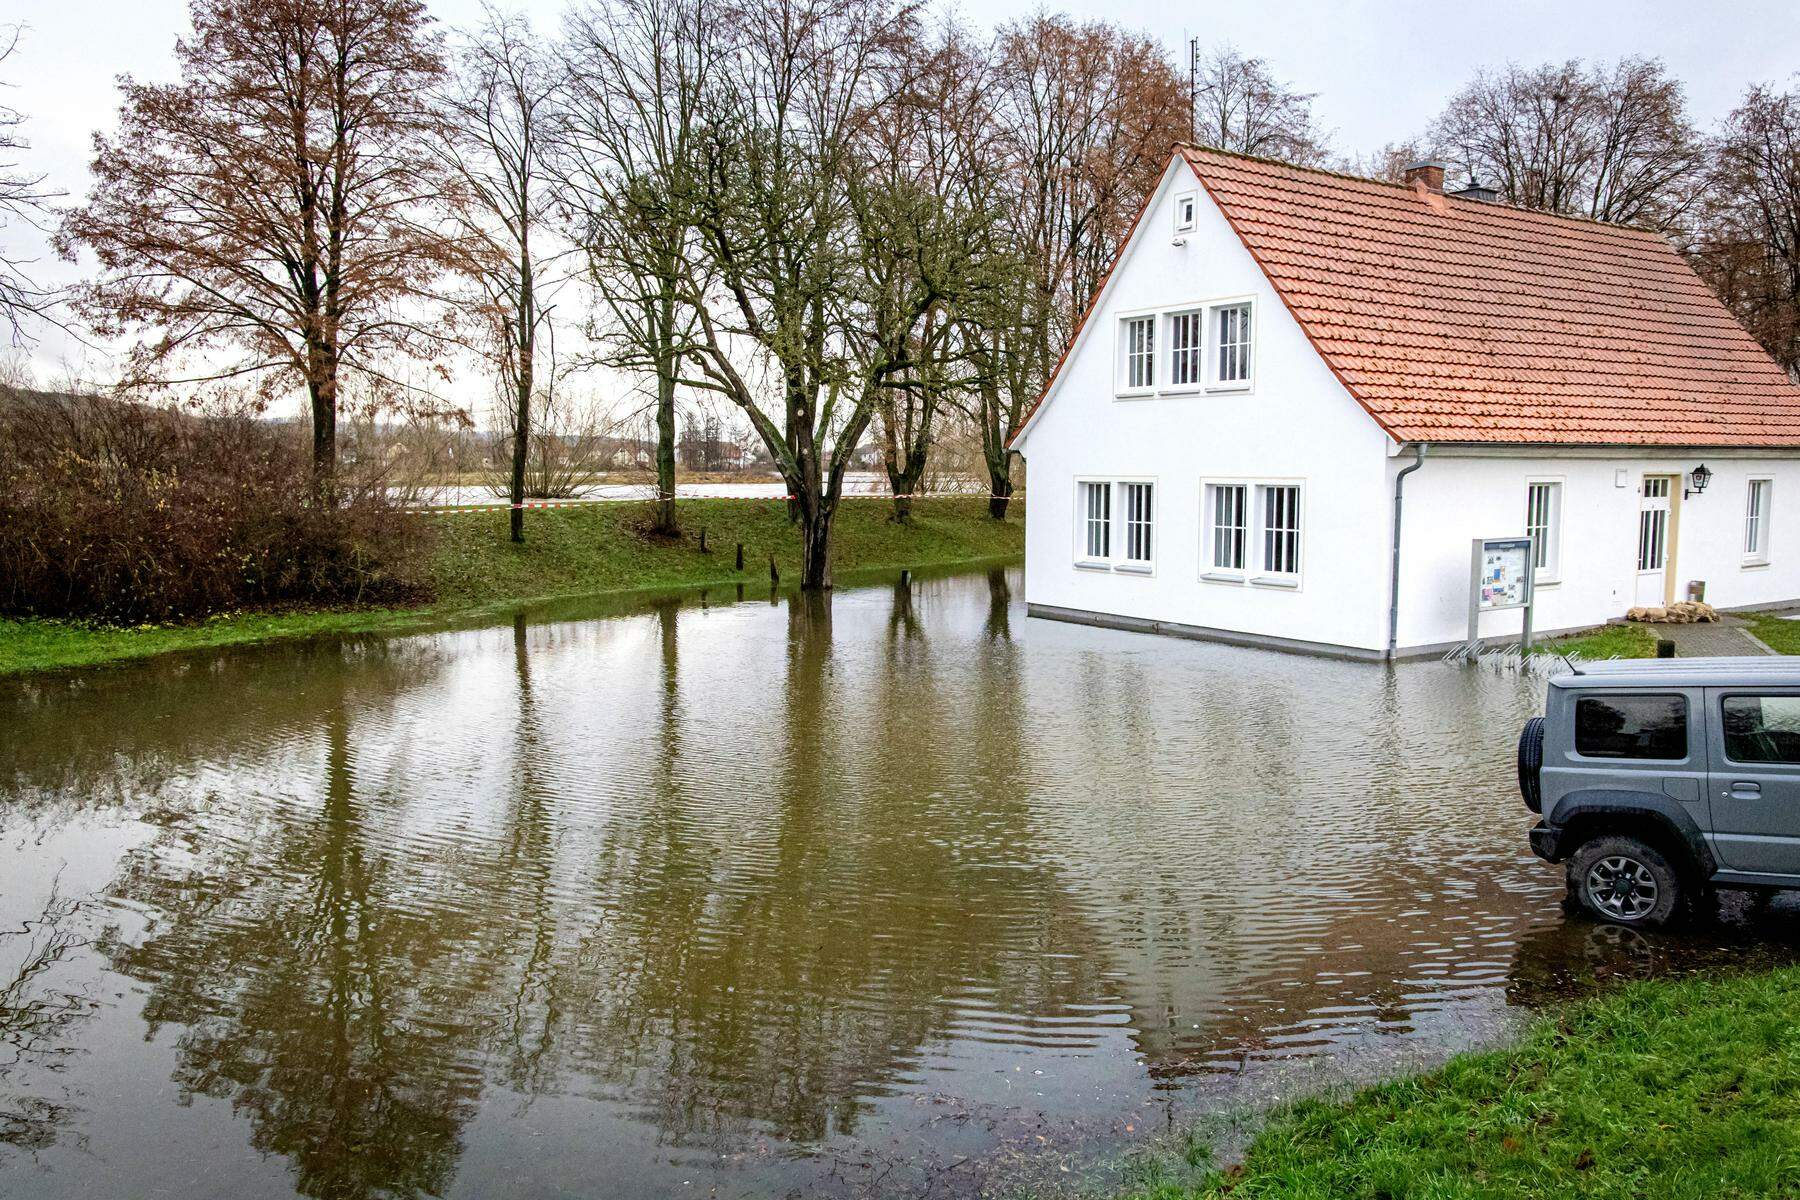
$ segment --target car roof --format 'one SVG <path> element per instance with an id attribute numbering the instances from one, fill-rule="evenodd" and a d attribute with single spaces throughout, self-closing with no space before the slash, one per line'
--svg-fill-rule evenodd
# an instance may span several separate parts
<path id="1" fill-rule="evenodd" d="M 1550 685 L 1564 688 L 1686 687 L 1800 686 L 1800 657 L 1770 656 L 1748 656 L 1586 661 L 1573 663 L 1571 672 L 1552 676 Z"/>

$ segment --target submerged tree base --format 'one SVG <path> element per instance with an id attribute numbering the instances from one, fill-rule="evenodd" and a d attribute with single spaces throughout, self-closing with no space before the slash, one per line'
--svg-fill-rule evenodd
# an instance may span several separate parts
<path id="1" fill-rule="evenodd" d="M 1130 1194 L 1133 1200 L 1175 1200 L 1188 1197 L 1398 1198 L 1407 1197 L 1654 1197 L 1680 1200 L 1800 1195 L 1800 967 L 1765 973 L 1636 984 L 1542 1020 L 1517 1049 L 1458 1057 L 1437 1071 L 1358 1092 L 1348 1102 L 1307 1101 L 1276 1114 L 1237 1167 L 1205 1172 L 1199 1183 L 1154 1182 Z M 1192 1177 L 1185 1167 L 1172 1166 L 1167 1175 Z"/>
<path id="2" fill-rule="evenodd" d="M 436 602 L 416 609 L 357 609 L 243 613 L 190 624 L 123 627 L 40 620 L 0 621 L 0 675 L 137 658 L 169 651 L 328 633 L 395 633 L 424 627 L 449 617 L 533 600 L 740 582 L 767 586 L 772 568 L 789 581 L 801 580 L 801 536 L 781 500 L 705 499 L 681 502 L 684 532 L 674 537 L 655 534 L 649 506 L 625 502 L 528 511 L 525 543 L 509 542 L 507 509 L 455 512 L 411 519 L 434 521 L 438 533 L 430 567 Z M 919 504 L 912 521 L 902 526 L 888 522 L 888 504 L 878 500 L 847 502 L 839 509 L 832 523 L 832 564 L 837 572 L 879 571 L 1015 559 L 1023 553 L 1023 524 L 995 525 L 978 498 L 948 497 Z M 738 569 L 735 546 L 744 546 L 745 569 Z M 708 553 L 699 549 L 700 530 L 706 530 Z"/>

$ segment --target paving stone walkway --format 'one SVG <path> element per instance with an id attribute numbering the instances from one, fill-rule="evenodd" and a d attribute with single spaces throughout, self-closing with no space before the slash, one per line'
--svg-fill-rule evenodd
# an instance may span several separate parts
<path id="1" fill-rule="evenodd" d="M 1736 618 L 1726 617 L 1715 623 L 1670 624 L 1653 623 L 1649 626 L 1657 636 L 1675 642 L 1677 657 L 1723 657 L 1771 655 L 1775 652 L 1751 634 L 1746 622 Z"/>

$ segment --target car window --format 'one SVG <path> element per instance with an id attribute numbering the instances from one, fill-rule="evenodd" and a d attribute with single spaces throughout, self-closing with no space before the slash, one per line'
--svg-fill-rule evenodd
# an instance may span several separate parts
<path id="1" fill-rule="evenodd" d="M 1731 760 L 1743 763 L 1785 763 L 1800 764 L 1800 696 L 1780 696 L 1734 695 L 1723 698 L 1723 729 L 1726 755 Z"/>
<path id="2" fill-rule="evenodd" d="M 1651 760 L 1678 760 L 1687 756 L 1687 700 L 1681 695 L 1618 695 L 1614 696 L 1584 696 L 1577 699 L 1575 715 L 1575 747 L 1578 754 L 1588 757 Z"/>

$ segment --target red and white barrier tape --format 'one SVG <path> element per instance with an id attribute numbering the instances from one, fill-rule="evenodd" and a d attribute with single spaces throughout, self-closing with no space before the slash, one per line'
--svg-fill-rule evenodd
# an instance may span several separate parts
<path id="1" fill-rule="evenodd" d="M 409 509 L 415 515 L 445 515 L 454 513 L 508 511 L 514 508 L 527 509 L 573 508 L 610 503 L 642 503 L 657 500 L 655 496 L 622 496 L 550 501 L 528 501 L 520 504 L 500 503 L 473 505 L 427 505 Z M 676 501 L 731 499 L 762 500 L 786 502 L 797 498 L 790 494 L 710 494 L 675 496 Z M 1007 495 L 972 493 L 929 493 L 912 495 L 909 499 L 915 501 L 952 498 L 977 500 L 996 499 L 1021 499 L 1024 495 L 1024 488 Z M 863 499 L 892 501 L 898 497 L 885 493 L 845 493 L 840 495 L 840 500 Z"/>

